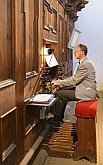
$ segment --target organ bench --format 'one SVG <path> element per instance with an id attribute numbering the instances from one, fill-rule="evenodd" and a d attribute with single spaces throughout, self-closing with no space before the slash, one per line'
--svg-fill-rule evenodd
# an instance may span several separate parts
<path id="1" fill-rule="evenodd" d="M 89 162 L 95 163 L 96 161 L 96 135 L 95 120 L 97 108 L 98 100 L 94 100 L 90 101 L 87 101 L 79 102 L 76 104 L 75 113 L 77 118 L 76 123 L 76 129 L 78 140 L 75 147 L 75 152 L 73 154 L 73 160 L 77 160 L 76 161 L 82 158 L 86 158 L 91 161 Z"/>

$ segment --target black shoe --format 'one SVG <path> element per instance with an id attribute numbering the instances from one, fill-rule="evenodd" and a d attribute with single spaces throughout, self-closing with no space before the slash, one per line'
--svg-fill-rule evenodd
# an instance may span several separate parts
<path id="1" fill-rule="evenodd" d="M 53 118 L 49 118 L 47 121 L 48 123 L 56 127 L 59 127 L 60 126 L 60 122 L 61 122 L 59 118 L 55 117 Z"/>

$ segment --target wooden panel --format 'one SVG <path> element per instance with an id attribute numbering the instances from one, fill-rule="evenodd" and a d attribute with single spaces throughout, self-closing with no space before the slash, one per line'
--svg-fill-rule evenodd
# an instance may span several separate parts
<path id="1" fill-rule="evenodd" d="M 33 97 L 31 96 L 35 94 L 37 89 L 36 90 L 36 86 L 38 82 L 37 79 L 38 81 L 38 77 L 37 76 L 26 80 L 25 79 L 25 84 L 24 95 L 24 99 L 25 101 L 31 97 Z"/>
<path id="2" fill-rule="evenodd" d="M 58 5 L 58 1 L 52 0 L 51 0 L 50 4 L 52 4 L 50 5 L 54 7 L 52 8 L 55 8 L 57 11 Z"/>
<path id="3" fill-rule="evenodd" d="M 16 154 L 16 158 L 18 163 L 18 165 L 23 158 L 24 154 L 23 150 L 24 148 L 24 85 L 25 71 L 24 69 L 25 65 L 24 42 L 25 44 L 24 35 L 24 11 L 23 0 L 15 0 L 15 25 L 14 29 L 15 33 L 15 72 L 16 90 L 16 97 L 17 115 L 17 138 L 16 145 L 17 143 Z"/>
<path id="4" fill-rule="evenodd" d="M 38 19 L 39 15 L 39 1 L 38 0 L 34 0 L 35 4 L 34 2 L 34 15 L 38 16 L 37 17 Z"/>
<path id="5" fill-rule="evenodd" d="M 25 124 L 26 128 L 31 125 L 32 127 L 32 125 L 37 123 L 40 119 L 40 107 L 32 106 L 28 105 L 27 107 L 26 105 L 26 119 Z M 28 131 L 28 130 L 29 129 L 25 130 Z"/>
<path id="6" fill-rule="evenodd" d="M 63 18 L 60 14 L 59 17 L 59 60 L 61 61 L 59 61 L 61 65 L 62 63 L 61 62 L 64 62 L 64 56 L 63 58 L 64 48 L 64 44 L 63 37 L 64 39 L 63 34 L 63 30 L 64 32 L 63 25 Z"/>
<path id="7" fill-rule="evenodd" d="M 34 58 L 34 39 L 35 41 L 34 36 L 35 38 L 34 32 L 34 28 L 35 30 L 34 25 L 34 0 L 25 0 L 25 10 L 24 8 L 25 14 L 25 41 L 26 45 L 25 49 L 26 57 L 26 72 L 30 72 L 30 71 L 34 70 L 33 64 Z"/>
<path id="8" fill-rule="evenodd" d="M 30 72 L 34 70 L 38 71 L 38 9 L 39 11 L 38 6 L 39 8 L 38 3 L 38 1 L 30 0 L 26 0 L 24 1 L 25 3 L 24 2 L 25 7 L 24 5 L 25 19 L 25 42 L 26 46 L 25 46 L 26 62 L 26 72 Z"/>
<path id="9" fill-rule="evenodd" d="M 64 10 L 63 6 L 59 3 L 59 10 L 58 8 L 59 13 L 63 18 L 64 16 Z"/>
<path id="10" fill-rule="evenodd" d="M 77 144 L 76 142 L 75 152 L 73 156 L 73 159 L 77 161 L 78 160 L 85 157 L 93 163 L 96 163 L 97 160 L 96 155 L 96 133 L 95 122 L 95 118 L 77 118 L 76 123 L 76 127 L 78 139 Z"/>
<path id="11" fill-rule="evenodd" d="M 45 0 L 44 3 L 44 15 L 43 19 L 44 31 L 44 38 L 55 41 L 59 40 L 57 38 L 57 10 L 56 9 L 58 8 L 54 9 L 56 8 L 52 6 L 49 2 Z"/>
<path id="12" fill-rule="evenodd" d="M 27 153 L 32 146 L 33 144 L 36 140 L 42 131 L 44 127 L 44 124 L 42 120 L 40 121 L 38 121 L 38 122 L 31 130 L 25 137 L 24 142 L 24 147 L 25 155 Z"/>
<path id="13" fill-rule="evenodd" d="M 24 101 L 27 102 L 25 101 L 31 98 L 29 97 L 32 97 L 35 93 L 36 95 L 36 93 L 39 89 L 40 78 L 39 75 L 36 76 L 32 78 L 28 78 L 30 79 L 25 80 L 25 84 L 24 95 Z"/>
<path id="14" fill-rule="evenodd" d="M 16 164 L 16 148 L 13 149 L 13 150 L 8 156 L 2 163 L 2 165 L 12 165 Z M 10 145 L 10 147 L 11 147 L 11 146 Z M 9 148 L 8 147 L 8 149 L 9 149 Z M 5 155 L 5 152 L 4 153 Z"/>
<path id="15" fill-rule="evenodd" d="M 43 5 L 44 11 L 43 9 L 44 14 L 43 21 L 43 26 L 45 30 L 49 31 L 50 29 L 49 25 L 51 18 L 49 20 L 49 18 L 51 14 L 49 14 L 50 12 L 49 13 L 50 8 L 50 4 L 45 0 L 44 3 L 44 7 Z"/>
<path id="16" fill-rule="evenodd" d="M 24 142 L 24 154 L 26 155 L 28 151 L 29 151 L 33 144 L 34 140 L 33 130 L 31 130 L 31 132 L 25 137 Z"/>
<path id="17" fill-rule="evenodd" d="M 11 85 L 4 88 L 0 89 L 0 116 L 4 114 L 10 110 L 11 109 L 15 107 L 16 106 L 15 99 L 15 84 L 13 85 L 11 87 Z"/>
<path id="18" fill-rule="evenodd" d="M 11 50 L 12 48 L 12 38 L 11 34 L 12 30 L 12 26 L 11 22 L 12 18 L 11 7 L 12 7 L 11 0 L 0 0 L 0 58 L 1 56 L 0 65 L 0 81 L 5 80 L 12 77 L 12 67 L 11 69 L 12 63 L 12 58 L 11 60 L 12 54 Z"/>
<path id="19" fill-rule="evenodd" d="M 64 60 L 65 70 L 65 74 L 67 74 L 68 70 L 68 55 L 67 51 L 68 47 L 67 49 L 68 40 L 67 42 L 68 33 L 67 29 L 68 29 L 67 25 L 67 21 L 65 19 L 64 24 L 64 28 L 65 26 L 64 30 L 64 34 L 65 38 L 64 43 L 64 53 L 65 51 L 64 56 L 65 59 Z"/>
<path id="20" fill-rule="evenodd" d="M 35 14 L 34 18 L 33 27 L 35 27 L 34 30 L 34 34 L 33 34 L 35 37 L 33 41 L 34 43 L 34 68 L 37 72 L 38 71 L 39 63 L 38 64 L 39 59 L 38 48 L 38 18 Z"/>
<path id="21" fill-rule="evenodd" d="M 55 33 L 57 32 L 57 12 L 53 7 L 52 10 L 52 18 L 51 22 L 52 28 L 52 32 Z"/>
<path id="22" fill-rule="evenodd" d="M 2 161 L 3 163 L 14 150 L 15 150 L 16 146 L 16 108 L 13 109 L 9 112 L 11 113 L 6 113 L 6 114 L 1 116 L 1 135 L 2 151 Z M 14 154 L 13 157 L 15 156 Z M 14 153 L 15 155 L 15 152 Z M 11 159 L 10 160 L 11 162 Z"/>

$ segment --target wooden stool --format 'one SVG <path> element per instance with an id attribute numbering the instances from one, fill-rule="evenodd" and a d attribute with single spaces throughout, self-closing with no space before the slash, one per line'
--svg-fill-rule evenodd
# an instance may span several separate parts
<path id="1" fill-rule="evenodd" d="M 90 160 L 90 162 L 96 163 L 96 134 L 95 123 L 95 119 L 97 107 L 98 100 L 91 100 L 93 101 L 78 102 L 76 106 L 75 112 L 77 119 L 76 124 L 76 128 L 78 140 L 76 144 L 75 151 L 73 155 L 73 160 L 78 160 L 84 157 Z"/>

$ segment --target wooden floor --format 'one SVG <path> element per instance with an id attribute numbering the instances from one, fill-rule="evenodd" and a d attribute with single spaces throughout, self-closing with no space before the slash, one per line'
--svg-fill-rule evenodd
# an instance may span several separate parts
<path id="1" fill-rule="evenodd" d="M 78 161 L 74 161 L 71 159 L 55 158 L 56 157 L 47 157 L 47 158 L 44 165 L 97 165 L 95 163 L 91 163 L 87 160 L 83 159 Z"/>

